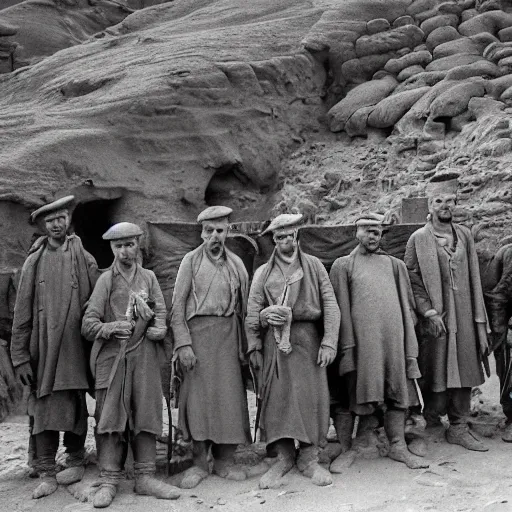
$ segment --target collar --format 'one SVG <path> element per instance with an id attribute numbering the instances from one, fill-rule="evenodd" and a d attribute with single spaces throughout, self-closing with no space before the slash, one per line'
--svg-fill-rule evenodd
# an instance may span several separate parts
<path id="1" fill-rule="evenodd" d="M 112 274 L 115 276 L 122 275 L 120 269 L 119 269 L 117 261 L 114 261 L 114 262 L 111 268 Z M 137 262 L 135 271 L 134 276 L 137 274 L 140 265 Z"/>
<path id="2" fill-rule="evenodd" d="M 358 253 L 362 255 L 370 256 L 374 254 L 380 255 L 384 255 L 387 254 L 379 245 L 379 248 L 374 252 L 369 252 L 362 244 L 358 244 L 358 245 L 355 250 Z"/>

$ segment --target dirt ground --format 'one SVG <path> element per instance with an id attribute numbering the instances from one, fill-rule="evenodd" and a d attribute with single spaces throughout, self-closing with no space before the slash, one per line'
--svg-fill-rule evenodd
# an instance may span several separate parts
<path id="1" fill-rule="evenodd" d="M 387 458 L 358 458 L 345 474 L 334 476 L 334 484 L 325 488 L 318 488 L 294 469 L 286 478 L 286 484 L 276 490 L 259 490 L 257 477 L 241 482 L 229 482 L 213 475 L 193 490 L 184 490 L 179 500 L 170 502 L 147 497 L 135 496 L 132 492 L 133 481 L 125 480 L 109 510 L 113 512 L 159 512 L 182 511 L 263 512 L 268 511 L 291 512 L 370 512 L 428 512 L 512 511 L 512 444 L 506 444 L 499 438 L 504 419 L 498 404 L 498 379 L 493 375 L 481 388 L 482 393 L 473 400 L 474 416 L 472 420 L 475 428 L 484 437 L 489 449 L 488 453 L 469 452 L 460 447 L 447 444 L 440 428 L 429 437 L 429 451 L 427 457 L 431 467 L 426 470 L 412 470 Z M 31 500 L 31 492 L 38 483 L 27 476 L 26 461 L 27 421 L 25 416 L 17 416 L 0 425 L 0 507 L 2 511 L 84 512 L 94 510 L 92 504 L 78 502 L 63 486 L 51 496 L 41 500 Z M 87 466 L 85 483 L 93 482 L 97 475 L 96 466 L 92 463 Z M 165 446 L 159 445 L 159 454 L 164 454 Z M 88 441 L 89 449 L 93 447 L 92 436 Z"/>

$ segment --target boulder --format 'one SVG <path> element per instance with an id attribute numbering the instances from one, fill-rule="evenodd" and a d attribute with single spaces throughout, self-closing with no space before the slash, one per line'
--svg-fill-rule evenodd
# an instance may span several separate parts
<path id="1" fill-rule="evenodd" d="M 327 117 L 330 129 L 334 132 L 342 131 L 345 127 L 345 125 L 352 115 L 360 108 L 375 105 L 390 94 L 394 90 L 398 83 L 396 79 L 390 75 L 388 75 L 379 80 L 374 80 L 360 84 L 353 89 L 349 91 L 345 98 L 344 98 L 329 110 Z"/>
<path id="2" fill-rule="evenodd" d="M 465 22 L 473 18 L 479 14 L 479 13 L 476 9 L 472 8 L 470 9 L 464 10 L 461 15 L 461 23 Z"/>
<path id="3" fill-rule="evenodd" d="M 459 31 L 462 35 L 469 36 L 475 35 L 482 32 L 488 32 L 495 36 L 499 31 L 512 26 L 512 14 L 501 11 L 490 11 L 478 15 L 460 24 L 458 28 Z"/>
<path id="4" fill-rule="evenodd" d="M 387 53 L 408 47 L 412 49 L 423 41 L 424 33 L 420 28 L 414 25 L 408 25 L 392 29 L 386 32 L 361 37 L 355 42 L 356 55 L 360 57 L 377 54 Z"/>
<path id="5" fill-rule="evenodd" d="M 396 94 L 403 91 L 410 90 L 426 86 L 432 86 L 441 81 L 446 77 L 448 71 L 440 71 L 436 72 L 424 72 L 414 75 L 406 80 L 397 87 L 394 92 Z"/>
<path id="6" fill-rule="evenodd" d="M 416 75 L 425 71 L 423 67 L 419 65 L 414 65 L 409 67 L 408 67 L 401 71 L 397 76 L 397 81 L 402 82 Z"/>
<path id="7" fill-rule="evenodd" d="M 375 34 L 389 30 L 391 26 L 388 20 L 384 18 L 374 19 L 367 22 L 367 32 L 371 35 Z"/>
<path id="8" fill-rule="evenodd" d="M 421 23 L 420 28 L 424 33 L 426 37 L 437 28 L 448 26 L 457 27 L 459 20 L 459 16 L 452 14 L 447 14 L 445 15 L 438 15 L 428 19 Z"/>
<path id="9" fill-rule="evenodd" d="M 397 56 L 393 52 L 388 54 L 384 54 L 370 55 L 363 57 L 349 60 L 343 63 L 341 70 L 342 75 L 347 82 L 359 84 L 364 82 L 370 79 L 376 71 L 381 70 L 389 60 Z"/>
<path id="10" fill-rule="evenodd" d="M 503 29 L 498 32 L 498 37 L 500 41 L 504 42 L 508 42 L 512 41 L 512 27 L 508 27 Z"/>
<path id="11" fill-rule="evenodd" d="M 406 15 L 398 17 L 394 20 L 392 25 L 394 29 L 395 28 L 407 25 L 414 25 L 416 24 L 414 20 L 411 16 L 407 15 Z"/>
<path id="12" fill-rule="evenodd" d="M 505 104 L 499 101 L 494 100 L 490 98 L 484 97 L 474 97 L 469 100 L 468 106 L 468 110 L 471 114 L 473 118 L 478 120 L 480 118 L 493 113 L 497 113 L 501 111 L 505 108 Z"/>
<path id="13" fill-rule="evenodd" d="M 455 67 L 463 65 L 471 64 L 485 59 L 478 55 L 459 54 L 446 57 L 433 61 L 426 67 L 426 71 L 440 71 L 453 69 Z"/>
<path id="14" fill-rule="evenodd" d="M 495 99 L 499 99 L 505 90 L 512 86 L 512 74 L 507 75 L 503 76 L 488 81 L 486 84 L 486 92 Z"/>
<path id="15" fill-rule="evenodd" d="M 485 93 L 485 81 L 479 78 L 475 78 L 465 82 L 457 84 L 440 94 L 432 103 L 430 107 L 430 117 L 435 120 L 438 117 L 453 117 L 458 115 L 467 109 L 469 101 L 473 97 L 482 97 Z"/>
<path id="16" fill-rule="evenodd" d="M 397 59 L 390 59 L 386 64 L 384 68 L 387 71 L 391 73 L 397 74 L 406 68 L 416 65 L 424 66 L 429 64 L 432 60 L 432 55 L 427 51 L 418 51 L 403 56 Z"/>
<path id="17" fill-rule="evenodd" d="M 430 90 L 430 87 L 421 87 L 416 89 L 390 95 L 379 102 L 374 108 L 368 118 L 368 125 L 377 128 L 386 128 L 394 126 L 402 117 L 426 92 Z"/>
<path id="18" fill-rule="evenodd" d="M 468 78 L 477 76 L 494 78 L 500 76 L 500 69 L 494 64 L 486 60 L 482 60 L 471 64 L 458 66 L 449 70 L 446 75 L 446 80 L 464 80 Z"/>
<path id="19" fill-rule="evenodd" d="M 432 55 L 434 59 L 438 59 L 458 54 L 481 55 L 479 49 L 475 43 L 469 38 L 465 37 L 440 44 L 435 48 Z"/>
<path id="20" fill-rule="evenodd" d="M 437 46 L 446 42 L 451 41 L 458 39 L 462 37 L 455 27 L 451 26 L 441 26 L 430 32 L 426 39 L 426 45 L 429 51 L 433 51 Z"/>
<path id="21" fill-rule="evenodd" d="M 375 106 L 367 106 L 359 109 L 353 114 L 347 122 L 345 126 L 345 130 L 347 134 L 351 137 L 360 136 L 367 136 L 367 124 L 368 118 Z"/>

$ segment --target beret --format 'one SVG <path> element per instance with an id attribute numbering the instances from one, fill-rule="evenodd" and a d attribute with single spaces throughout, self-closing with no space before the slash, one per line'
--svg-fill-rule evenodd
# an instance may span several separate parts
<path id="1" fill-rule="evenodd" d="M 303 214 L 281 214 L 272 220 L 270 224 L 262 233 L 262 235 L 268 232 L 272 232 L 281 229 L 293 227 L 299 224 L 303 217 Z"/>
<path id="2" fill-rule="evenodd" d="M 202 222 L 208 220 L 213 220 L 226 217 L 230 215 L 234 211 L 230 208 L 225 206 L 210 206 L 204 210 L 199 214 L 197 218 L 197 222 Z"/>
<path id="3" fill-rule="evenodd" d="M 137 225 L 132 223 L 126 222 L 122 222 L 116 224 L 107 230 L 101 237 L 105 240 L 112 241 L 127 238 L 131 238 L 139 236 L 143 234 L 142 229 Z"/>
<path id="4" fill-rule="evenodd" d="M 70 195 L 61 198 L 57 200 L 43 206 L 34 211 L 30 216 L 30 220 L 33 224 L 37 218 L 51 213 L 59 210 L 66 209 L 74 203 L 75 197 L 76 196 Z"/>

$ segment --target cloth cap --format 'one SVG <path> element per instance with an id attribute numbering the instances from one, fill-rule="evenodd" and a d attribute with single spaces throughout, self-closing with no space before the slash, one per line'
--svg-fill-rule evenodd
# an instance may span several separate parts
<path id="1" fill-rule="evenodd" d="M 204 210 L 198 215 L 197 220 L 198 223 L 209 220 L 213 220 L 227 217 L 234 211 L 230 208 L 225 206 L 210 206 Z"/>
<path id="2" fill-rule="evenodd" d="M 440 173 L 433 176 L 427 184 L 426 189 L 426 193 L 429 198 L 438 194 L 455 194 L 457 193 L 459 173 L 455 171 L 450 171 L 448 172 Z"/>
<path id="3" fill-rule="evenodd" d="M 281 214 L 272 220 L 270 224 L 262 233 L 262 236 L 268 232 L 273 232 L 280 229 L 289 228 L 297 226 L 303 218 L 303 214 Z"/>
<path id="4" fill-rule="evenodd" d="M 105 240 L 112 241 L 126 238 L 130 238 L 137 237 L 143 234 L 142 229 L 137 225 L 132 223 L 126 222 L 123 222 L 116 224 L 107 230 L 101 237 Z"/>
<path id="5" fill-rule="evenodd" d="M 365 226 L 382 226 L 384 219 L 384 215 L 379 214 L 375 213 L 369 213 L 360 216 L 355 222 L 356 227 Z"/>
<path id="6" fill-rule="evenodd" d="M 33 224 L 37 218 L 47 215 L 53 212 L 69 208 L 74 202 L 76 196 L 70 195 L 61 198 L 57 200 L 43 206 L 34 211 L 30 216 L 30 220 Z"/>

